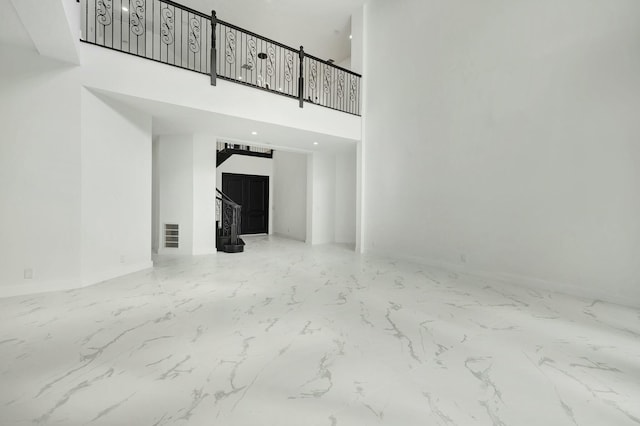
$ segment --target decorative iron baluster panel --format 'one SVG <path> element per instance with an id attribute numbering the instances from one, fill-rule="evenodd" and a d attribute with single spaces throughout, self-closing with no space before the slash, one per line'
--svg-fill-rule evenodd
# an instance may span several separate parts
<path id="1" fill-rule="evenodd" d="M 226 38 L 225 49 L 225 59 L 228 64 L 234 64 L 236 61 L 236 50 L 235 33 L 230 29 L 226 31 L 225 40 Z"/>
<path id="2" fill-rule="evenodd" d="M 104 26 L 108 26 L 111 25 L 112 21 L 113 8 L 112 7 L 112 0 L 98 0 L 97 7 L 97 19 L 98 23 Z"/>
<path id="3" fill-rule="evenodd" d="M 217 66 L 217 77 L 223 79 L 263 89 L 292 97 L 298 97 L 298 84 L 299 52 L 271 40 L 243 30 L 219 20 L 216 26 L 217 54 L 216 62 Z"/>
<path id="4" fill-rule="evenodd" d="M 211 37 L 212 25 L 210 15 L 201 13 L 175 3 L 161 0 L 81 0 L 81 25 L 83 41 L 209 75 L 211 68 Z M 216 21 L 216 57 L 217 77 L 295 98 L 299 97 L 298 80 L 303 77 L 303 97 L 305 101 L 359 115 L 360 111 L 360 76 L 309 55 L 305 55 L 301 71 L 299 51 L 222 21 Z"/>
<path id="5" fill-rule="evenodd" d="M 338 75 L 338 79 L 337 94 L 338 99 L 341 100 L 344 98 L 344 93 L 345 83 L 346 73 L 342 72 L 341 71 Z"/>
<path id="6" fill-rule="evenodd" d="M 82 41 L 122 51 L 142 57 L 203 73 L 210 73 L 211 24 L 210 17 L 173 3 L 168 3 L 162 0 L 81 0 L 81 13 Z"/>
<path id="7" fill-rule="evenodd" d="M 138 37 L 143 35 L 145 31 L 145 0 L 135 0 L 131 11 L 130 12 L 130 28 L 132 33 Z"/>
<path id="8" fill-rule="evenodd" d="M 172 45 L 174 42 L 174 29 L 175 31 L 174 22 L 174 13 L 169 7 L 165 5 L 162 9 L 161 16 L 162 16 L 161 37 L 162 42 L 166 45 Z"/>
<path id="9" fill-rule="evenodd" d="M 267 48 L 267 60 L 268 58 L 267 67 L 267 74 L 269 77 L 273 77 L 276 57 L 276 52 L 275 48 L 272 45 Z"/>
<path id="10" fill-rule="evenodd" d="M 201 33 L 200 26 L 201 24 L 200 19 L 194 16 L 190 18 L 189 37 L 189 50 L 193 53 L 197 53 L 200 51 L 201 39 L 200 41 Z"/>
<path id="11" fill-rule="evenodd" d="M 356 78 L 351 78 L 350 88 L 349 93 L 349 98 L 350 104 L 354 105 L 357 100 L 356 95 L 357 97 L 357 83 Z"/>
<path id="12" fill-rule="evenodd" d="M 287 82 L 291 82 L 293 78 L 293 56 L 291 52 L 287 52 L 286 54 L 285 71 L 285 79 Z"/>
<path id="13" fill-rule="evenodd" d="M 320 60 L 310 55 L 305 55 L 304 66 L 305 73 L 304 88 L 304 101 L 357 115 L 359 115 L 359 105 L 360 101 L 359 96 L 360 76 L 347 70 L 343 69 L 325 61 Z"/>
<path id="14" fill-rule="evenodd" d="M 253 71 L 256 64 L 257 52 L 256 41 L 254 38 L 248 37 L 247 44 L 248 48 L 247 50 L 246 67 L 249 71 Z"/>
<path id="15" fill-rule="evenodd" d="M 317 67 L 317 62 L 313 61 L 314 62 L 310 62 L 309 81 L 309 88 L 313 91 L 317 90 L 317 76 L 318 72 Z"/>
<path id="16" fill-rule="evenodd" d="M 222 230 L 222 235 L 227 236 L 231 236 L 231 227 L 234 221 L 234 213 L 235 209 L 232 205 L 223 201 L 223 207 Z"/>

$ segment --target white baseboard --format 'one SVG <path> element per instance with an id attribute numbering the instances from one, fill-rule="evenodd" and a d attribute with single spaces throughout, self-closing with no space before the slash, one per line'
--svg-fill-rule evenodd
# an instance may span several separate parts
<path id="1" fill-rule="evenodd" d="M 0 298 L 19 296 L 41 293 L 72 290 L 81 288 L 133 273 L 152 268 L 154 262 L 148 261 L 135 264 L 125 265 L 85 277 L 81 279 L 56 280 L 29 282 L 0 286 Z"/>
<path id="2" fill-rule="evenodd" d="M 367 250 L 366 254 L 402 259 L 423 265 L 430 266 L 465 275 L 491 281 L 532 289 L 568 295 L 591 300 L 598 300 L 625 306 L 636 307 L 640 306 L 640 288 L 634 293 L 629 294 L 603 289 L 586 288 L 578 285 L 541 279 L 534 277 L 508 273 L 490 272 L 460 264 L 414 256 L 405 255 L 375 250 Z"/>
<path id="3" fill-rule="evenodd" d="M 119 277 L 144 270 L 149 269 L 153 267 L 153 262 L 151 260 L 134 264 L 129 264 L 120 266 L 96 273 L 87 274 L 83 277 L 82 286 L 85 287 Z"/>
<path id="4" fill-rule="evenodd" d="M 27 282 L 0 286 L 0 298 L 4 298 L 49 292 L 64 291 L 81 288 L 82 287 L 79 279 L 70 279 L 66 280 L 59 280 L 41 281 Z"/>
<path id="5" fill-rule="evenodd" d="M 301 239 L 287 234 L 274 232 L 273 234 L 269 234 L 276 237 L 305 243 L 306 242 L 305 239 Z"/>
<path id="6" fill-rule="evenodd" d="M 194 249 L 193 252 L 193 256 L 212 255 L 216 255 L 217 253 L 217 249 L 215 248 L 207 248 L 205 249 Z"/>

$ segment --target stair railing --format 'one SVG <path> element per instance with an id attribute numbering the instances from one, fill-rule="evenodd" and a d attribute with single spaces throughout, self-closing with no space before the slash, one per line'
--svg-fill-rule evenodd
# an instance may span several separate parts
<path id="1" fill-rule="evenodd" d="M 299 50 L 219 19 L 214 10 L 208 15 L 171 0 L 79 0 L 81 17 L 81 41 L 210 76 L 210 84 L 215 86 L 220 79 L 251 87 L 297 100 L 301 109 L 306 104 L 313 104 L 360 116 L 361 88 L 361 75 L 336 65 L 330 60 L 324 60 L 308 54 L 301 45 Z"/>
<path id="2" fill-rule="evenodd" d="M 242 206 L 238 204 L 221 191 L 216 188 L 216 199 L 219 204 L 219 220 L 221 224 L 220 232 L 222 237 L 230 237 L 230 245 L 240 245 L 239 236 L 241 233 L 241 210 Z"/>

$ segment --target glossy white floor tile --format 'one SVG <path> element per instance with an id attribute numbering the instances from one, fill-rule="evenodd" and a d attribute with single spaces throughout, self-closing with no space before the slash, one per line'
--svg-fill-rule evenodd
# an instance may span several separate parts
<path id="1" fill-rule="evenodd" d="M 640 310 L 488 282 L 406 262 L 359 256 L 339 246 L 311 247 L 287 240 L 263 237 L 249 239 L 246 253 L 161 261 L 155 269 L 80 290 L 0 300 L 0 424 L 123 425 L 353 425 L 631 425 L 640 423 Z"/>

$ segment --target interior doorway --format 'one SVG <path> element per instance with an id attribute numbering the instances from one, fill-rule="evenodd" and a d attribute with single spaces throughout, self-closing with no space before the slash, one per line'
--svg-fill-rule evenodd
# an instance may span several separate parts
<path id="1" fill-rule="evenodd" d="M 243 235 L 250 234 L 269 234 L 269 176 L 250 175 L 230 173 L 222 173 L 222 191 L 235 202 L 242 206 L 241 215 L 241 232 Z"/>

